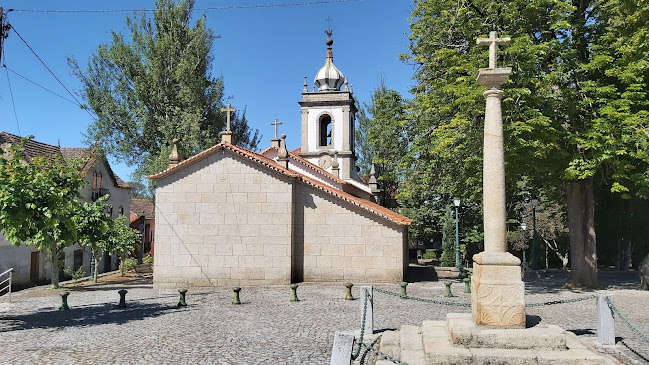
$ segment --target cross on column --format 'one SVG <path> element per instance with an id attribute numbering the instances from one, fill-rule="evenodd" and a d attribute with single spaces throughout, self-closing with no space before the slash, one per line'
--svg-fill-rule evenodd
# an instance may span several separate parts
<path id="1" fill-rule="evenodd" d="M 491 31 L 489 34 L 489 38 L 478 38 L 476 42 L 478 46 L 479 45 L 484 46 L 489 46 L 489 69 L 495 69 L 497 61 L 497 55 L 498 45 L 509 45 L 510 41 L 510 37 L 502 38 L 498 38 L 498 33 L 495 31 Z"/>
<path id="2" fill-rule="evenodd" d="M 279 122 L 278 119 L 274 119 L 276 120 L 272 123 L 269 123 L 275 127 L 275 139 L 279 138 L 278 137 L 277 135 L 278 131 L 278 125 L 281 125 L 282 123 L 283 122 Z"/>
<path id="3" fill-rule="evenodd" d="M 227 126 L 226 131 L 229 132 L 230 132 L 230 126 L 231 116 L 231 112 L 236 112 L 236 108 L 231 107 L 230 103 L 228 103 L 226 108 L 221 108 L 221 111 L 228 113 L 226 114 Z"/>

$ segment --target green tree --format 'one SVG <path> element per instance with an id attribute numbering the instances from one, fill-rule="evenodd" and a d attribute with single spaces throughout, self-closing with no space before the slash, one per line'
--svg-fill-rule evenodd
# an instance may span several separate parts
<path id="1" fill-rule="evenodd" d="M 181 0 L 176 4 L 171 0 L 156 0 L 156 9 L 150 19 L 143 13 L 125 17 L 131 40 L 127 42 L 125 34 L 112 31 L 112 43 L 99 45 L 96 53 L 90 57 L 86 71 L 82 71 L 74 58 L 68 60 L 73 72 L 82 82 L 82 95 L 98 119 L 89 126 L 87 138 L 90 143 L 95 143 L 109 154 L 132 166 L 136 166 L 135 179 L 140 181 L 143 175 L 159 172 L 166 168 L 174 137 L 181 140 L 181 152 L 183 156 L 191 156 L 219 142 L 218 133 L 225 128 L 225 115 L 221 112 L 224 85 L 222 77 L 214 78 L 210 73 L 213 58 L 211 51 L 215 35 L 206 25 L 206 15 L 198 17 L 192 27 L 191 16 L 195 0 Z M 256 149 L 259 141 L 258 130 L 252 131 L 248 126 L 244 113 L 236 115 L 232 123 L 235 143 L 247 148 Z"/>
<path id="2" fill-rule="evenodd" d="M 59 155 L 41 155 L 30 158 L 24 158 L 23 151 L 28 139 L 22 139 L 21 143 L 3 150 L 3 154 L 0 159 L 0 229 L 8 241 L 17 246 L 23 243 L 36 246 L 41 250 L 48 252 L 51 265 L 51 282 L 54 287 L 59 287 L 59 252 L 77 242 L 77 230 L 75 218 L 79 210 L 79 191 L 85 184 L 79 164 L 64 161 Z"/>
<path id="3" fill-rule="evenodd" d="M 116 219 L 111 221 L 111 225 L 108 234 L 108 241 L 104 251 L 109 252 L 116 252 L 119 256 L 122 262 L 131 256 L 138 248 L 140 244 L 141 238 L 140 232 L 129 227 L 128 217 L 122 216 Z"/>
<path id="4" fill-rule="evenodd" d="M 400 196 L 424 197 L 422 190 L 431 189 L 440 194 L 463 192 L 463 199 L 479 205 L 482 191 L 482 121 L 484 117 L 484 89 L 475 82 L 476 69 L 486 66 L 486 49 L 475 46 L 475 39 L 495 30 L 512 39 L 511 46 L 501 49 L 500 66 L 513 66 L 511 78 L 503 87 L 505 94 L 503 101 L 508 198 L 516 197 L 517 182 L 526 177 L 535 188 L 546 186 L 557 187 L 553 200 L 566 203 L 570 233 L 571 267 L 569 286 L 598 287 L 595 238 L 593 185 L 603 185 L 624 199 L 634 195 L 647 196 L 647 126 L 649 122 L 647 98 L 647 62 L 649 51 L 646 42 L 649 4 L 623 1 L 519 0 L 496 2 L 481 0 L 469 2 L 418 0 L 412 14 L 410 54 L 401 56 L 416 65 L 414 96 L 406 128 L 410 136 L 410 145 L 400 167 L 411 169 L 401 188 Z"/>
<path id="5" fill-rule="evenodd" d="M 82 246 L 89 247 L 91 251 L 91 255 L 94 262 L 94 273 L 93 278 L 94 282 L 98 282 L 99 263 L 102 252 L 111 252 L 110 242 L 109 238 L 111 233 L 110 231 L 113 223 L 111 218 L 106 212 L 110 210 L 110 204 L 105 203 L 109 196 L 105 195 L 94 202 L 86 202 L 81 204 L 79 211 L 75 218 L 78 232 L 78 239 Z"/>

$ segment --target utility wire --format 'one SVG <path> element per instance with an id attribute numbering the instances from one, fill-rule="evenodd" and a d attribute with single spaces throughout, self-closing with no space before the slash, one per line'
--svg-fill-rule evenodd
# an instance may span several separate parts
<path id="1" fill-rule="evenodd" d="M 362 0 L 327 0 L 325 1 L 313 1 L 301 3 L 286 3 L 274 4 L 252 5 L 241 5 L 217 7 L 212 7 L 194 8 L 193 11 L 227 10 L 242 9 L 267 8 L 282 7 L 307 6 L 312 5 L 331 4 L 342 3 L 357 2 Z M 43 13 L 108 13 L 131 12 L 152 12 L 157 9 L 107 9 L 99 10 L 101 9 L 91 10 L 50 10 L 28 9 L 8 9 L 8 12 L 20 12 Z"/>
<path id="2" fill-rule="evenodd" d="M 92 119 L 95 120 L 95 118 L 86 107 L 84 107 L 74 95 L 60 80 L 31 47 L 24 39 L 16 30 L 13 26 L 11 28 L 25 44 L 36 57 L 50 73 L 68 93 L 76 102 L 81 108 L 85 110 Z"/>
<path id="3" fill-rule="evenodd" d="M 8 71 L 39 87 L 60 98 L 80 107 L 82 107 L 82 105 L 78 104 L 78 103 L 59 94 L 41 85 L 19 73 L 11 69 L 5 64 L 2 66 Z"/>
<path id="4" fill-rule="evenodd" d="M 7 77 L 10 94 L 14 113 L 15 118 L 18 131 L 18 135 L 22 135 L 20 128 L 18 119 L 14 100 L 13 93 L 9 76 L 8 70 L 5 65 L 5 68 Z"/>

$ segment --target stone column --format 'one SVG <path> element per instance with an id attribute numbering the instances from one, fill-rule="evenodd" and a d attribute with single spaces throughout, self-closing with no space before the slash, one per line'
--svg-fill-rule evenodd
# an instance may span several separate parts
<path id="1" fill-rule="evenodd" d="M 520 276 L 520 260 L 507 251 L 506 232 L 504 149 L 501 102 L 503 91 L 499 89 L 511 73 L 511 68 L 496 68 L 496 53 L 498 44 L 509 44 L 509 38 L 497 38 L 497 32 L 491 32 L 489 38 L 477 40 L 479 45 L 488 45 L 490 49 L 490 68 L 480 69 L 477 81 L 488 89 L 484 93 L 486 100 L 484 135 L 483 187 L 484 241 L 484 251 L 473 256 L 474 264 L 471 284 L 472 306 L 472 316 L 476 324 L 498 327 L 515 327 L 520 328 L 525 326 L 524 285 Z"/>

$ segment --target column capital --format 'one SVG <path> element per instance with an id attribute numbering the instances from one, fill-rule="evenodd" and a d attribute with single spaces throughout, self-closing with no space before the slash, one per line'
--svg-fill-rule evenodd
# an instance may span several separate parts
<path id="1" fill-rule="evenodd" d="M 486 97 L 484 98 L 495 97 L 499 99 L 502 99 L 502 97 L 504 93 L 502 90 L 494 88 L 495 89 L 489 89 L 482 94 Z"/>

